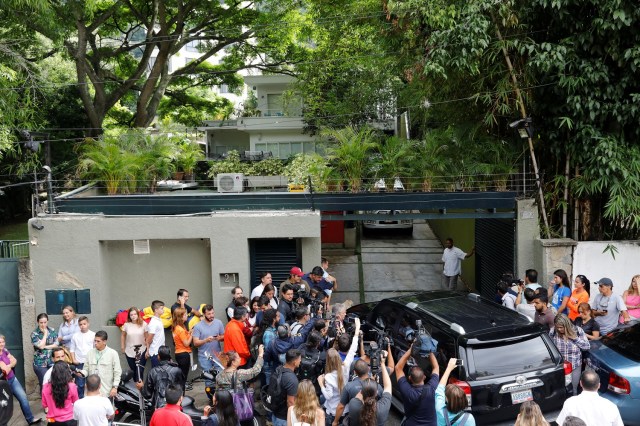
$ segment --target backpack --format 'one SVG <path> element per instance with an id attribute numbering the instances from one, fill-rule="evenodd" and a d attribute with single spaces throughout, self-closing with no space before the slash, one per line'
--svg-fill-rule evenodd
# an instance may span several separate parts
<path id="1" fill-rule="evenodd" d="M 300 365 L 297 371 L 297 375 L 299 382 L 306 379 L 315 382 L 318 376 L 317 371 L 318 366 L 317 365 L 320 358 L 320 352 L 314 355 L 303 351 Z"/>
<path id="2" fill-rule="evenodd" d="M 273 413 L 279 411 L 286 404 L 287 398 L 284 388 L 282 386 L 282 379 L 284 372 L 284 366 L 278 366 L 271 376 L 269 384 L 264 386 L 261 391 L 261 396 L 264 408 L 268 411 Z"/>
<path id="3" fill-rule="evenodd" d="M 291 331 L 290 335 L 293 337 L 299 335 L 300 335 L 300 330 L 303 328 L 304 324 L 302 324 L 296 321 L 296 322 L 293 323 L 291 327 Z"/>

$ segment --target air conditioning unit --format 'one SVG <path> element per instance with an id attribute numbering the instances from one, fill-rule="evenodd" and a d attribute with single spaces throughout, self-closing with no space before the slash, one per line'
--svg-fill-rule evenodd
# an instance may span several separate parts
<path id="1" fill-rule="evenodd" d="M 238 193 L 243 192 L 244 184 L 244 175 L 240 173 L 221 173 L 217 175 L 217 184 L 218 192 L 223 193 Z"/>

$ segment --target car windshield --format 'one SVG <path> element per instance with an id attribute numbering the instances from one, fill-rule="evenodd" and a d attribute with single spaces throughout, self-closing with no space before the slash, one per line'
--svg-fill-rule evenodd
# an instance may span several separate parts
<path id="1" fill-rule="evenodd" d="M 554 363 L 551 357 L 549 350 L 542 337 L 538 336 L 530 339 L 502 344 L 481 345 L 472 347 L 473 359 L 475 366 L 475 372 L 470 371 L 470 373 L 479 379 L 494 376 L 501 376 L 538 370 L 544 367 L 552 367 Z M 495 361 L 500 359 L 500 363 Z"/>
<path id="2" fill-rule="evenodd" d="M 640 324 L 637 324 L 631 327 L 617 331 L 602 338 L 602 343 L 611 349 L 636 362 L 640 362 Z"/>

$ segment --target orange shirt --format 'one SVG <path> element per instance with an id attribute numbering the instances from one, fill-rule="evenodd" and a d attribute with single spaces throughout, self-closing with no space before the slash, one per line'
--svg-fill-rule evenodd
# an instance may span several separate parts
<path id="1" fill-rule="evenodd" d="M 188 340 L 191 334 L 182 326 L 176 326 L 173 331 L 173 336 L 175 347 L 175 353 L 191 353 L 192 351 L 191 346 L 185 346 L 183 343 L 184 340 Z"/>
<path id="2" fill-rule="evenodd" d="M 567 307 L 569 311 L 568 317 L 573 322 L 579 315 L 578 310 L 578 306 L 582 303 L 589 303 L 589 294 L 584 290 L 579 293 L 577 289 L 574 289 L 571 294 L 567 303 Z"/>
<path id="3" fill-rule="evenodd" d="M 245 365 L 247 361 L 251 356 L 247 342 L 243 332 L 244 326 L 244 322 L 233 319 L 227 324 L 224 335 L 224 352 L 233 351 L 237 352 L 241 359 L 240 365 Z"/>

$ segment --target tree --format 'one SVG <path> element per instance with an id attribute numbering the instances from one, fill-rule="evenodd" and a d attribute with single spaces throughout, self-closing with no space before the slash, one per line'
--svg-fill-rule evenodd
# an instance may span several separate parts
<path id="1" fill-rule="evenodd" d="M 380 38 L 387 24 L 381 2 L 377 0 L 341 0 L 329 2 L 314 0 L 308 0 L 305 4 L 304 34 L 310 40 L 295 69 L 298 77 L 297 90 L 303 94 L 304 102 L 303 114 L 307 132 L 316 133 L 322 127 L 337 128 L 348 125 L 359 126 L 376 120 L 396 117 L 396 97 L 402 82 L 395 73 L 394 56 L 385 50 L 385 45 Z"/>
<path id="2" fill-rule="evenodd" d="M 118 105 L 132 108 L 130 125 L 134 127 L 147 127 L 153 120 L 164 95 L 168 93 L 177 98 L 180 93 L 189 94 L 189 89 L 225 84 L 235 87 L 239 84 L 235 72 L 247 68 L 269 69 L 285 62 L 282 58 L 293 47 L 284 42 L 291 27 L 278 25 L 278 20 L 284 20 L 291 12 L 291 2 L 270 0 L 259 3 L 235 1 L 219 2 L 204 0 L 107 0 L 103 1 L 51 3 L 49 13 L 38 14 L 20 7 L 15 11 L 24 24 L 59 44 L 75 62 L 78 87 L 80 95 L 92 128 L 100 130 L 109 111 Z M 170 60 L 186 45 L 198 50 L 199 57 L 185 61 L 175 69 L 169 69 Z M 226 53 L 218 65 L 211 65 L 205 61 Z"/>

